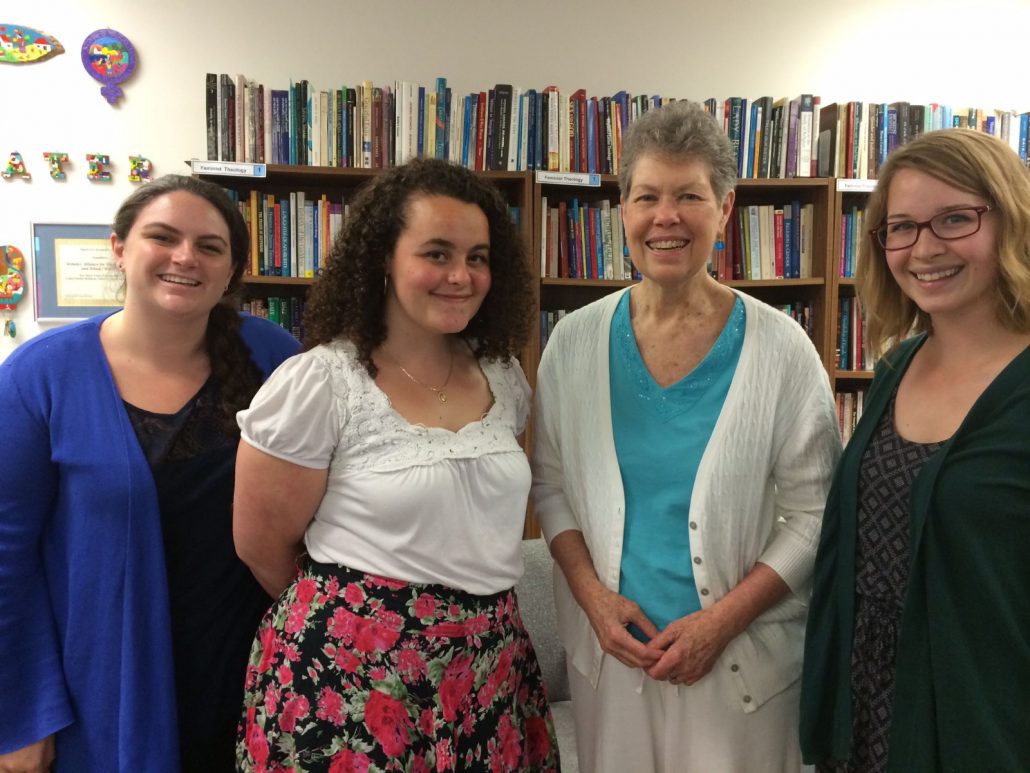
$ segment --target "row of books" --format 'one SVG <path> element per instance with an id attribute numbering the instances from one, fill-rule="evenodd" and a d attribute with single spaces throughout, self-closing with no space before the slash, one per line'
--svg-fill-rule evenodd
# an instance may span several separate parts
<path id="1" fill-rule="evenodd" d="M 818 176 L 869 179 L 876 178 L 880 167 L 892 150 L 924 132 L 953 127 L 970 128 L 999 137 L 1009 144 L 1025 163 L 1030 163 L 1028 155 L 1028 134 L 1030 130 L 1030 112 L 1019 113 L 1011 110 L 993 110 L 978 108 L 958 108 L 938 103 L 916 104 L 901 101 L 892 103 L 853 102 L 828 104 L 820 110 L 818 131 Z"/>
<path id="2" fill-rule="evenodd" d="M 727 225 L 723 249 L 717 249 L 712 258 L 712 273 L 720 280 L 746 280 L 808 278 L 812 276 L 814 206 L 795 200 L 781 205 L 751 205 L 733 208 Z"/>
<path id="3" fill-rule="evenodd" d="M 864 209 L 857 206 L 853 206 L 841 215 L 841 232 L 839 270 L 839 276 L 843 278 L 854 278 L 856 269 L 860 243 L 864 233 Z"/>
<path id="4" fill-rule="evenodd" d="M 377 85 L 367 79 L 353 85 L 319 90 L 303 79 L 283 89 L 271 89 L 244 76 L 208 73 L 205 82 L 207 153 L 210 160 L 363 168 L 393 166 L 416 156 L 440 157 L 476 170 L 540 170 L 608 174 L 618 174 L 623 131 L 639 116 L 676 98 L 619 91 L 611 96 L 591 96 L 583 89 L 564 91 L 553 85 L 538 89 L 502 84 L 466 95 L 454 94 L 443 76 L 428 86 L 406 81 Z M 1030 125 L 1030 113 L 953 108 L 938 104 L 838 102 L 822 107 L 819 95 L 801 94 L 794 98 L 708 98 L 702 104 L 718 118 L 737 151 L 739 178 L 780 178 L 820 176 L 873 177 L 888 152 L 924 130 L 964 125 L 1004 136 L 1026 160 L 1026 133 Z"/>
<path id="5" fill-rule="evenodd" d="M 792 318 L 804 329 L 810 338 L 814 340 L 816 328 L 814 317 L 814 306 L 811 300 L 799 300 L 784 304 L 773 304 L 773 307 L 778 309 Z M 540 338 L 541 352 L 545 348 L 555 325 L 569 312 L 563 308 L 553 310 L 540 310 Z"/>
<path id="6" fill-rule="evenodd" d="M 803 94 L 791 100 L 785 98 L 777 99 L 767 96 L 748 102 L 746 98 L 732 97 L 720 102 L 711 98 L 703 102 L 707 111 L 722 119 L 723 128 L 737 152 L 738 176 L 744 178 L 784 178 L 816 176 L 818 147 L 815 127 L 821 98 L 811 94 Z"/>
<path id="7" fill-rule="evenodd" d="M 876 359 L 869 350 L 867 338 L 865 331 L 866 322 L 863 315 L 860 301 L 855 297 L 840 297 L 839 302 L 837 326 L 836 367 L 841 370 L 862 371 L 870 371 L 874 369 Z"/>
<path id="8" fill-rule="evenodd" d="M 623 280 L 640 278 L 633 267 L 626 249 L 620 205 L 605 199 L 595 202 L 582 201 L 576 197 L 561 199 L 556 203 L 545 196 L 541 201 L 541 210 L 544 214 L 541 224 L 540 270 L 543 277 Z"/>
<path id="9" fill-rule="evenodd" d="M 865 390 L 858 389 L 851 391 L 839 391 L 835 393 L 835 400 L 839 427 L 844 445 L 848 442 L 853 435 L 854 429 L 862 415 Z"/>
<path id="10" fill-rule="evenodd" d="M 341 229 L 346 215 L 347 205 L 342 201 L 330 201 L 327 195 L 313 197 L 303 191 L 295 191 L 278 195 L 257 191 L 241 192 L 229 189 L 228 193 L 237 203 L 251 233 L 251 259 L 247 273 L 254 276 L 315 277 L 327 259 L 333 240 Z"/>
<path id="11" fill-rule="evenodd" d="M 305 303 L 302 298 L 295 296 L 272 296 L 265 298 L 251 298 L 244 301 L 242 305 L 242 310 L 254 316 L 260 317 L 274 322 L 293 334 L 296 338 L 301 339 L 303 334 L 302 321 Z"/>
<path id="12" fill-rule="evenodd" d="M 404 81 L 378 86 L 367 80 L 357 85 L 319 91 L 304 79 L 284 89 L 272 89 L 240 75 L 207 73 L 205 83 L 207 150 L 208 160 L 363 168 L 378 168 L 400 164 L 415 156 L 443 158 L 475 170 L 545 170 L 616 174 L 618 169 L 618 152 L 624 127 L 642 112 L 670 101 L 659 96 L 631 95 L 623 90 L 611 97 L 588 97 L 583 88 L 566 95 L 553 85 L 537 91 L 501 83 L 488 90 L 456 96 L 441 76 L 432 87 Z"/>

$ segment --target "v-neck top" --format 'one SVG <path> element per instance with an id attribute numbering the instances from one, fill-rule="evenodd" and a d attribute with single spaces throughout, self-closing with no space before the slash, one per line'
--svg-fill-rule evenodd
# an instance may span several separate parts
<path id="1" fill-rule="evenodd" d="M 637 603 L 660 631 L 672 621 L 702 608 L 691 562 L 689 513 L 693 488 L 698 468 L 724 403 L 742 350 L 746 315 L 743 302 L 737 298 L 725 326 L 709 352 L 693 370 L 677 382 L 663 388 L 655 382 L 640 353 L 630 320 L 628 292 L 620 301 L 612 318 L 609 348 L 612 420 L 616 453 L 625 493 L 626 509 L 619 592 Z M 642 632 L 631 626 L 631 632 L 643 639 Z"/>

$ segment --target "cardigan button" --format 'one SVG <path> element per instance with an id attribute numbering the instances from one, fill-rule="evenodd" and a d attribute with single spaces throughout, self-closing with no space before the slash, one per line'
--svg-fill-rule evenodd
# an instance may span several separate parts
<path id="1" fill-rule="evenodd" d="M 750 703 L 752 699 L 750 695 L 747 695 L 743 696 L 743 702 L 747 704 L 748 703 Z"/>
<path id="2" fill-rule="evenodd" d="M 709 595 L 709 591 L 707 588 L 703 588 L 699 591 L 702 596 L 706 596 Z"/>
<path id="3" fill-rule="evenodd" d="M 739 670 L 739 665 L 737 664 L 732 664 L 730 668 L 732 672 L 738 672 Z"/>
<path id="4" fill-rule="evenodd" d="M 690 522 L 689 523 L 689 528 L 693 530 L 695 530 L 699 527 L 697 527 L 697 523 L 693 521 L 692 521 Z"/>
<path id="5" fill-rule="evenodd" d="M 702 564 L 702 559 L 699 557 L 695 557 L 693 560 L 694 563 L 698 565 Z"/>

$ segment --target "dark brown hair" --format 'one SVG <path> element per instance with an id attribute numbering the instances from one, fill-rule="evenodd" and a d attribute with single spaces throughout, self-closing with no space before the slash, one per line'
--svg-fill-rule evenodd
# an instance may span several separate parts
<path id="1" fill-rule="evenodd" d="M 481 208 L 489 225 L 491 288 L 475 316 L 460 336 L 474 346 L 475 356 L 506 361 L 517 354 L 527 339 L 533 306 L 532 279 L 523 242 L 509 214 L 506 202 L 494 186 L 467 169 L 440 160 L 416 159 L 381 173 L 355 198 L 343 230 L 334 243 L 324 271 L 312 289 L 304 314 L 304 346 L 306 350 L 343 336 L 356 345 L 359 359 L 373 378 L 377 372 L 371 356 L 373 349 L 385 340 L 387 333 L 384 315 L 386 266 L 405 227 L 409 201 L 418 196 L 447 196 Z"/>
<path id="2" fill-rule="evenodd" d="M 242 276 L 250 256 L 249 232 L 244 219 L 235 205 L 218 185 L 196 178 L 178 175 L 165 175 L 139 188 L 122 203 L 115 216 L 112 229 L 119 240 L 125 241 L 143 208 L 162 196 L 181 191 L 195 195 L 212 205 L 222 217 L 228 227 L 230 250 L 233 271 L 225 295 L 210 311 L 205 337 L 205 344 L 212 372 L 218 385 L 224 429 L 232 436 L 238 436 L 239 430 L 235 417 L 237 411 L 247 407 L 262 381 L 261 371 L 251 358 L 250 353 L 240 334 L 240 322 L 235 295 L 240 288 Z"/>

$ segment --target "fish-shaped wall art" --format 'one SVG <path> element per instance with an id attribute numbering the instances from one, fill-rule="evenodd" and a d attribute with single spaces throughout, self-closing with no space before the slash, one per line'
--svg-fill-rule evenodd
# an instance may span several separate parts
<path id="1" fill-rule="evenodd" d="M 58 40 L 50 35 L 23 25 L 0 22 L 0 63 L 23 64 L 39 62 L 65 52 L 64 48 Z"/>

